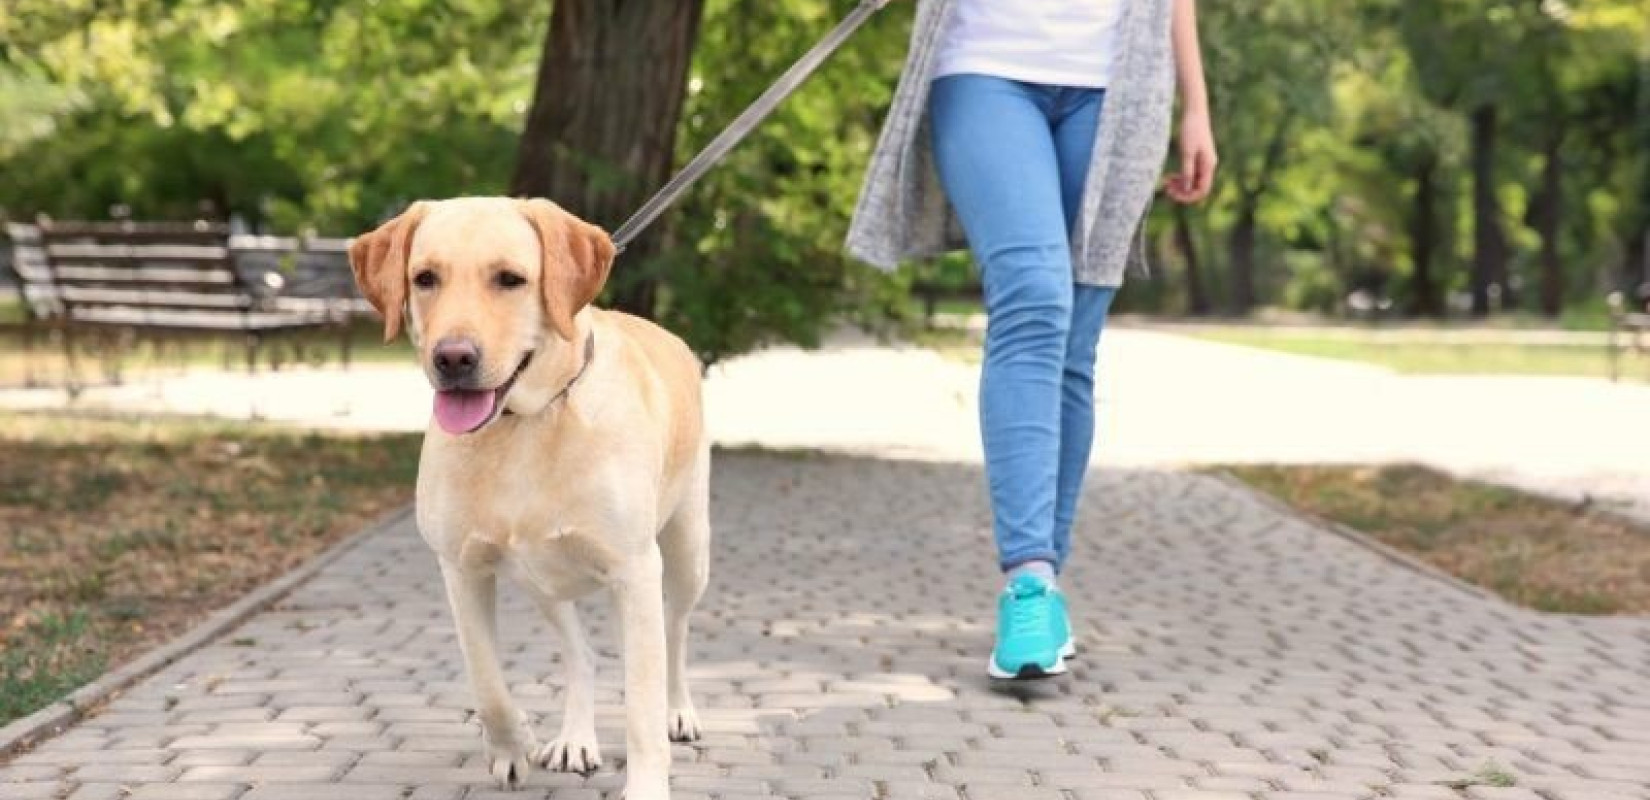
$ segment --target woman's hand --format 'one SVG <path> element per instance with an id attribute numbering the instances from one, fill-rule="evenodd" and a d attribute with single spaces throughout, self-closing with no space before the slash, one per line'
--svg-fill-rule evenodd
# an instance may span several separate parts
<path id="1" fill-rule="evenodd" d="M 1183 204 L 1196 203 L 1206 198 L 1210 192 L 1218 160 L 1208 111 L 1209 107 L 1197 31 L 1195 0 L 1174 0 L 1171 32 L 1179 85 L 1182 115 L 1178 139 L 1180 154 L 1180 172 L 1166 180 L 1165 189 L 1172 199 Z"/>
<path id="2" fill-rule="evenodd" d="M 1178 139 L 1180 155 L 1180 169 L 1178 174 L 1170 176 L 1165 185 L 1166 191 L 1174 201 L 1184 204 L 1198 203 L 1209 195 L 1218 161 L 1212 130 L 1207 112 L 1202 110 L 1188 110 L 1182 117 Z"/>

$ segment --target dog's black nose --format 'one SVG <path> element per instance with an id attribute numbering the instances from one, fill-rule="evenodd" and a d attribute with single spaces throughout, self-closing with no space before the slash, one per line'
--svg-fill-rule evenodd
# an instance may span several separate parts
<path id="1" fill-rule="evenodd" d="M 434 350 L 433 363 L 437 373 L 444 381 L 460 381 L 473 378 L 479 366 L 481 354 L 478 345 L 467 339 L 451 338 L 438 341 Z"/>

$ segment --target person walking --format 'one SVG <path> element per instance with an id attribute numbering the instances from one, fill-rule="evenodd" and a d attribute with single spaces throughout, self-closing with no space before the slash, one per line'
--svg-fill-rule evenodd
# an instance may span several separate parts
<path id="1" fill-rule="evenodd" d="M 1217 161 L 1197 34 L 1194 0 L 919 0 L 906 65 L 872 157 L 846 240 L 848 253 L 882 269 L 968 247 L 980 271 L 988 321 L 980 390 L 980 418 L 997 558 L 1007 583 L 998 597 L 997 633 L 987 672 L 1000 680 L 1062 675 L 1076 645 L 1058 578 L 1070 555 L 1071 532 L 1094 435 L 1094 373 L 1098 340 L 1111 304 L 1132 261 L 1167 158 L 1177 82 L 1180 102 L 1179 169 L 1166 180 L 1165 192 L 1178 203 L 1197 203 L 1209 194 Z"/>

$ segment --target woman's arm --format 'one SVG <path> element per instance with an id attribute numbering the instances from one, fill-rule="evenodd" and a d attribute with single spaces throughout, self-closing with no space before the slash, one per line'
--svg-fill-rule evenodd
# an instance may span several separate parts
<path id="1" fill-rule="evenodd" d="M 1166 190 L 1173 199 L 1182 203 L 1196 203 L 1209 195 L 1218 160 L 1210 121 L 1208 100 L 1196 22 L 1195 0 L 1174 0 L 1171 32 L 1180 93 L 1182 118 L 1179 133 L 1180 171 L 1167 180 Z"/>

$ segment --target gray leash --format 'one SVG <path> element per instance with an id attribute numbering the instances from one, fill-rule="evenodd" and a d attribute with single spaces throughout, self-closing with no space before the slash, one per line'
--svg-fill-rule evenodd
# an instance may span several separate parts
<path id="1" fill-rule="evenodd" d="M 818 43 L 797 61 L 662 188 L 625 222 L 611 237 L 617 252 L 622 252 L 645 228 L 659 217 L 678 197 L 743 139 L 785 99 L 791 94 L 872 15 L 891 0 L 861 0 L 858 6 Z"/>

